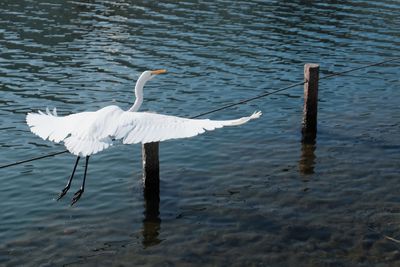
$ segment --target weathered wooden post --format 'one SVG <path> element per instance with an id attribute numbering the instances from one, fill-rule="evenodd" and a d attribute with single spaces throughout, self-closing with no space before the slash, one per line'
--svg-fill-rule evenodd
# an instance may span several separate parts
<path id="1" fill-rule="evenodd" d="M 150 143 L 142 144 L 142 150 L 143 170 L 143 180 L 144 188 L 155 189 L 159 190 L 159 142 L 154 142 Z"/>
<path id="2" fill-rule="evenodd" d="M 311 144 L 315 142 L 317 130 L 317 114 L 318 92 L 319 68 L 319 64 L 313 64 L 309 63 L 304 65 L 304 77 L 305 81 L 304 86 L 304 107 L 303 111 L 302 134 L 302 143 L 306 143 Z"/>
<path id="3" fill-rule="evenodd" d="M 142 144 L 143 173 L 143 184 L 144 188 L 145 208 L 145 215 L 146 219 L 152 220 L 158 218 L 159 214 L 159 200 L 160 186 L 159 163 L 159 142 L 153 142 L 151 143 Z"/>
<path id="4" fill-rule="evenodd" d="M 159 212 L 159 204 L 160 196 L 159 198 L 160 188 L 159 161 L 159 142 L 153 142 L 151 143 L 147 143 L 142 145 L 143 169 L 143 184 L 144 188 L 145 208 L 145 214 L 146 220 L 158 220 Z"/>

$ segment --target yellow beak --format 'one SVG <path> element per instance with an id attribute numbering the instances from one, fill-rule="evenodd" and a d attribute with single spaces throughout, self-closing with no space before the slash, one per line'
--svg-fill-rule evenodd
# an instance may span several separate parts
<path id="1" fill-rule="evenodd" d="M 168 72 L 164 69 L 158 69 L 160 70 L 154 70 L 150 72 L 153 74 L 162 74 Z"/>

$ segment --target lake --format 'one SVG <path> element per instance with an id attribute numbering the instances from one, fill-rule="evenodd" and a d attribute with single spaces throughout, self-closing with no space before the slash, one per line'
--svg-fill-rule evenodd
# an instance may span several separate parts
<path id="1" fill-rule="evenodd" d="M 56 201 L 72 170 L 75 160 L 74 155 L 64 154 L 11 167 L 0 169 L 0 266 L 400 266 L 400 260 L 400 133 L 400 99 L 399 60 L 319 81 L 318 135 L 315 145 L 302 145 L 300 141 L 303 103 L 303 87 L 299 86 L 250 102 L 204 116 L 213 119 L 230 119 L 249 115 L 258 109 L 264 113 L 261 118 L 241 126 L 221 129 L 188 139 L 166 141 L 160 144 L 160 191 L 159 214 L 151 217 L 143 195 L 141 145 L 118 145 L 91 157 L 84 195 L 75 206 L 70 207 L 71 198 L 82 182 L 84 160 L 79 166 L 70 192 L 60 201 Z M 133 89 L 137 78 L 143 70 L 165 68 L 169 73 L 157 77 L 145 86 L 145 99 L 141 110 L 185 117 L 190 117 L 234 102 L 278 89 L 303 80 L 304 63 L 319 63 L 322 76 L 400 56 L 400 2 L 391 0 L 375 1 L 120 1 L 2 0 L 0 4 L 0 165 L 64 150 L 62 145 L 45 141 L 32 134 L 25 122 L 26 113 L 56 107 L 60 115 L 97 109 L 109 105 L 117 105 L 127 110 L 134 101 Z"/>

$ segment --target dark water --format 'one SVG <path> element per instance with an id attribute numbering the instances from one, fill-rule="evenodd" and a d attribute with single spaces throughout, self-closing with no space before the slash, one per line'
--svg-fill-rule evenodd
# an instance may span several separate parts
<path id="1" fill-rule="evenodd" d="M 160 145 L 161 175 L 160 218 L 147 218 L 142 189 L 140 146 L 117 146 L 93 157 L 90 164 L 86 192 L 76 207 L 69 207 L 69 201 L 81 183 L 82 165 L 69 194 L 61 202 L 54 201 L 72 171 L 74 157 L 67 154 L 0 170 L 0 266 L 348 266 L 400 266 L 400 245 L 384 236 L 400 239 L 400 134 L 400 99 L 399 62 L 393 62 L 320 82 L 318 139 L 315 146 L 301 147 L 302 86 L 272 96 L 213 114 L 209 118 L 233 118 L 261 110 L 265 113 L 261 119 L 239 127 L 224 129 L 191 139 L 165 142 Z M 321 63 L 321 76 L 346 69 L 399 56 L 400 34 L 400 5 L 398 1 L 167 1 L 33 1 L 1 0 L 0 5 L 0 164 L 63 150 L 62 146 L 49 143 L 31 134 L 24 121 L 26 112 L 56 106 L 60 114 L 92 110 L 111 104 L 127 108 L 133 103 L 133 86 L 139 73 L 146 69 L 167 68 L 169 73 L 152 81 L 146 86 L 144 110 L 183 116 L 190 116 L 302 80 L 303 64 L 309 62 Z"/>

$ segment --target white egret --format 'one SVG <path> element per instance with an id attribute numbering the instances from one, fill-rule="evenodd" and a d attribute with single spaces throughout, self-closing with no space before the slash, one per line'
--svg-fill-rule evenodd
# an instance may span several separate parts
<path id="1" fill-rule="evenodd" d="M 56 143 L 63 142 L 68 151 L 77 156 L 73 171 L 69 179 L 67 184 L 60 194 L 58 199 L 62 198 L 69 189 L 78 163 L 81 156 L 86 156 L 86 162 L 83 181 L 81 188 L 75 194 L 72 200 L 71 206 L 78 201 L 84 191 L 85 182 L 89 157 L 113 145 L 113 141 L 120 139 L 123 144 L 146 143 L 155 142 L 173 139 L 190 137 L 225 126 L 234 126 L 243 124 L 253 119 L 259 118 L 262 112 L 255 112 L 250 116 L 232 120 L 189 119 L 173 116 L 157 114 L 146 112 L 138 112 L 143 100 L 143 88 L 146 82 L 158 75 L 166 72 L 166 70 L 156 70 L 152 71 L 144 71 L 139 78 L 135 86 L 135 94 L 136 98 L 132 107 L 126 111 L 115 105 L 108 106 L 93 112 L 82 112 L 65 116 L 58 116 L 55 108 L 52 114 L 47 107 L 46 114 L 40 111 L 37 113 L 28 113 L 26 119 L 31 131 L 43 139 L 52 141 Z"/>

